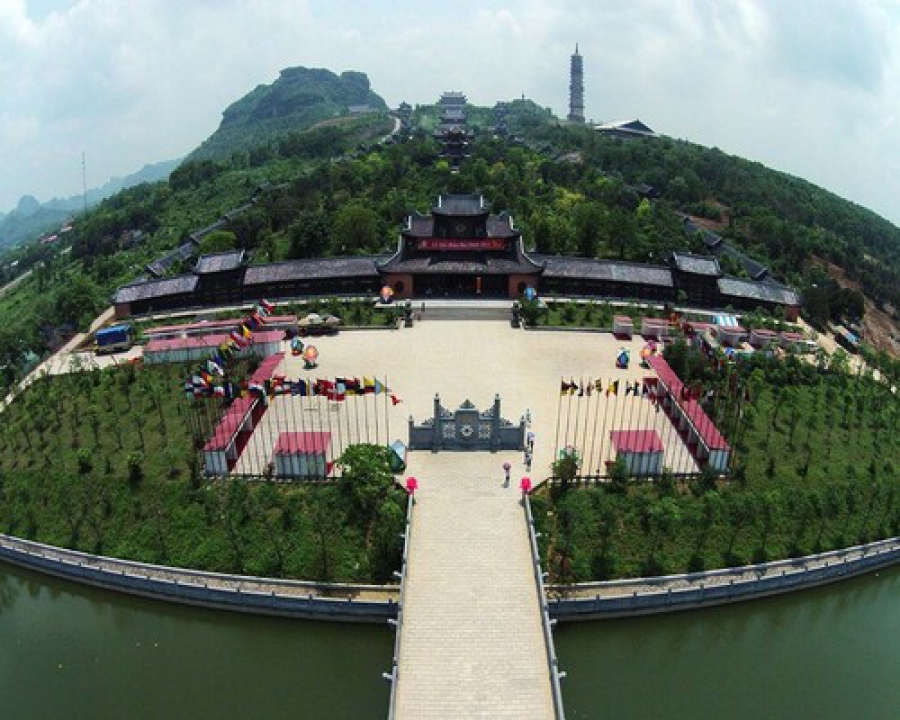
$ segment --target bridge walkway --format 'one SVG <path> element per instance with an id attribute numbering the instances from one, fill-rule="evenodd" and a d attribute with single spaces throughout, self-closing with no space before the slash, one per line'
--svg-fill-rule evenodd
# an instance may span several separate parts
<path id="1" fill-rule="evenodd" d="M 431 718 L 481 718 L 552 719 L 554 715 L 545 642 L 542 631 L 539 598 L 532 569 L 529 540 L 518 488 L 519 474 L 514 474 L 509 487 L 504 487 L 502 464 L 506 461 L 521 468 L 520 453 L 410 453 L 410 471 L 420 482 L 410 542 L 398 676 L 396 711 L 397 720 L 427 720 Z"/>

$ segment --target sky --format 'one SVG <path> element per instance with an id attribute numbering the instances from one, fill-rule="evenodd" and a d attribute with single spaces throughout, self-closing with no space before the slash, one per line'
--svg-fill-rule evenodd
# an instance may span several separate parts
<path id="1" fill-rule="evenodd" d="M 363 71 L 388 104 L 434 102 L 444 89 L 463 90 L 476 105 L 524 95 L 564 117 L 567 111 L 569 58 L 576 41 L 584 58 L 586 116 L 596 121 L 639 118 L 659 132 L 749 158 L 809 180 L 900 224 L 900 0 L 524 0 L 520 2 L 389 0 L 0 0 L 0 211 L 10 210 L 24 193 L 42 200 L 81 193 L 81 155 L 85 153 L 88 188 L 137 170 L 143 165 L 186 155 L 215 130 L 226 107 L 259 84 L 272 83 L 281 68 L 298 65 Z"/>

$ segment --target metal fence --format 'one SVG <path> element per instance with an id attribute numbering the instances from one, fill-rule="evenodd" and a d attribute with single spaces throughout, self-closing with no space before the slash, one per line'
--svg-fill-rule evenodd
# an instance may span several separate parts
<path id="1" fill-rule="evenodd" d="M 358 377 L 336 378 L 313 372 L 300 379 L 278 376 L 241 391 L 240 396 L 228 399 L 209 397 L 190 399 L 190 417 L 196 450 L 204 474 L 210 478 L 263 479 L 284 482 L 319 480 L 340 475 L 339 459 L 349 446 L 363 443 L 386 446 L 392 441 L 392 424 L 399 421 L 392 409 L 400 401 L 387 385 L 387 378 Z"/>
<path id="2" fill-rule="evenodd" d="M 565 720 L 565 712 L 562 695 L 561 681 L 567 674 L 559 669 L 559 663 L 551 628 L 557 621 L 550 618 L 549 607 L 545 585 L 545 574 L 542 568 L 537 543 L 538 534 L 536 533 L 528 494 L 524 492 L 522 503 L 524 508 L 529 537 L 533 568 L 541 609 L 541 619 L 547 653 L 548 665 L 555 716 L 556 720 Z"/>
<path id="3" fill-rule="evenodd" d="M 406 523 L 403 535 L 404 541 L 401 568 L 398 574 L 400 579 L 396 618 L 387 620 L 395 625 L 395 639 L 391 671 L 387 673 L 383 673 L 383 677 L 391 683 L 391 687 L 388 716 L 389 720 L 394 720 L 396 711 L 396 701 L 399 677 L 399 666 L 405 596 L 405 590 L 408 568 L 409 546 L 413 513 L 415 502 L 414 497 L 411 493 L 408 500 Z"/>

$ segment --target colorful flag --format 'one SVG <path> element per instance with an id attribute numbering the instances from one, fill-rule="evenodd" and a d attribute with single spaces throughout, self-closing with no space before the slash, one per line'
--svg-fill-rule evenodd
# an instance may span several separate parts
<path id="1" fill-rule="evenodd" d="M 395 406 L 403 401 L 394 394 L 390 394 L 390 398 L 392 402 L 392 405 Z"/>
<path id="2" fill-rule="evenodd" d="M 365 394 L 371 394 L 375 393 L 376 384 L 374 379 L 368 376 L 364 376 L 363 381 L 363 389 Z"/>

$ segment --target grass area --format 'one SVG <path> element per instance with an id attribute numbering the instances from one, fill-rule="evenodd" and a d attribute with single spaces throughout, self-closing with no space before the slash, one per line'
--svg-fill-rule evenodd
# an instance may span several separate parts
<path id="1" fill-rule="evenodd" d="M 723 482 L 710 475 L 687 484 L 664 477 L 655 482 L 636 481 L 601 487 L 543 488 L 534 499 L 536 523 L 543 534 L 543 553 L 553 581 L 562 583 L 694 571 L 804 555 L 900 534 L 900 402 L 884 384 L 823 371 L 801 363 L 759 359 L 742 370 L 751 388 L 751 399 L 730 438 L 737 456 L 731 481 Z M 707 408 L 711 416 L 722 414 L 714 405 Z"/>
<path id="2" fill-rule="evenodd" d="M 523 317 L 532 325 L 539 327 L 562 327 L 612 329 L 613 317 L 619 315 L 631 317 L 635 324 L 635 328 L 639 330 L 641 319 L 645 317 L 668 317 L 668 312 L 660 308 L 643 305 L 613 305 L 607 302 L 596 303 L 592 302 L 558 301 L 546 300 L 546 309 L 538 309 L 537 305 L 530 309 L 528 302 L 523 302 Z"/>
<path id="3" fill-rule="evenodd" d="M 208 570 L 328 581 L 386 582 L 399 564 L 406 495 L 393 485 L 383 448 L 371 448 L 349 459 L 340 483 L 308 487 L 234 481 L 207 483 L 201 478 L 190 425 L 192 414 L 180 387 L 187 369 L 174 366 L 137 368 L 130 366 L 39 379 L 2 413 L 5 430 L 0 441 L 0 529 L 6 533 L 56 545 L 129 559 Z M 367 489 L 362 500 L 354 496 Z"/>

